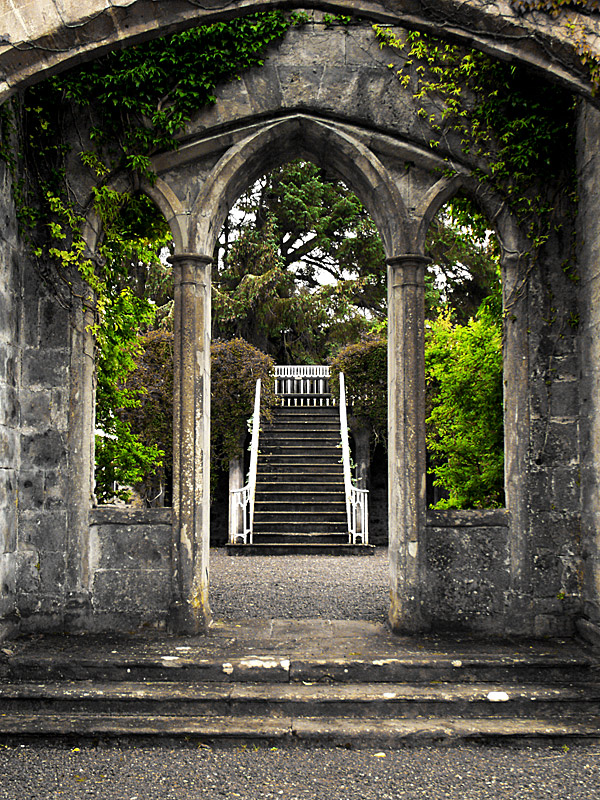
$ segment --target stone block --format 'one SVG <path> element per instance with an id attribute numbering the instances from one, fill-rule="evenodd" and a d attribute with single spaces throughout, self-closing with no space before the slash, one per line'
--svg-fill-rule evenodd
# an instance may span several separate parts
<path id="1" fill-rule="evenodd" d="M 18 398 L 16 389 L 10 386 L 0 384 L 0 425 L 11 427 L 16 427 L 19 422 L 19 409 Z"/>
<path id="2" fill-rule="evenodd" d="M 94 608 L 100 611 L 139 613 L 150 616 L 155 612 L 166 612 L 170 606 L 171 594 L 170 571 L 166 570 L 122 570 L 104 569 L 95 571 L 93 582 L 93 592 L 92 596 Z"/>
<path id="3" fill-rule="evenodd" d="M 40 575 L 40 565 L 38 553 L 36 551 L 25 549 L 20 549 L 16 555 L 15 560 L 16 586 L 19 593 L 25 595 L 34 596 L 39 587 Z"/>
<path id="4" fill-rule="evenodd" d="M 93 549 L 98 566 L 102 569 L 169 569 L 172 530 L 170 526 L 162 525 L 103 525 L 93 527 L 91 532 L 93 539 Z"/>
<path id="5" fill-rule="evenodd" d="M 45 552 L 40 554 L 39 567 L 39 572 L 40 580 L 39 589 L 40 593 L 50 596 L 64 596 L 65 578 L 65 554 L 62 552 Z"/>
<path id="6" fill-rule="evenodd" d="M 50 428 L 52 423 L 51 404 L 51 393 L 46 389 L 41 390 L 25 390 L 22 392 L 21 411 L 21 419 L 23 426 L 37 428 Z"/>
<path id="7" fill-rule="evenodd" d="M 44 502 L 44 508 L 51 510 L 64 508 L 67 502 L 67 488 L 68 478 L 63 471 L 45 471 L 43 492 Z"/>
<path id="8" fill-rule="evenodd" d="M 552 478 L 552 502 L 555 508 L 559 510 L 570 511 L 579 511 L 581 502 L 581 484 L 580 469 L 576 468 L 561 468 L 554 470 Z"/>
<path id="9" fill-rule="evenodd" d="M 505 605 L 504 594 L 509 586 L 508 559 L 508 528 L 504 525 L 485 527 L 438 527 L 428 524 L 426 545 L 427 583 L 425 594 L 426 609 L 435 627 L 469 628 L 501 631 Z"/>
<path id="10" fill-rule="evenodd" d="M 48 430 L 43 433 L 38 433 L 31 435 L 24 435 L 22 441 L 22 462 L 25 467 L 40 467 L 46 469 L 54 469 L 63 463 L 66 453 L 66 444 L 64 435 L 56 431 Z"/>
<path id="11" fill-rule="evenodd" d="M 20 519 L 19 536 L 20 544 L 30 549 L 37 549 L 40 553 L 53 552 L 64 552 L 66 548 L 67 528 L 67 511 L 40 511 L 23 512 Z"/>
<path id="12" fill-rule="evenodd" d="M 52 348 L 69 348 L 70 342 L 69 311 L 64 308 L 53 298 L 47 298 L 41 301 L 40 308 L 40 340 L 43 345 Z"/>
<path id="13" fill-rule="evenodd" d="M 12 552 L 16 546 L 18 526 L 17 517 L 17 497 L 13 496 L 4 504 L 0 505 L 0 552 Z"/>
<path id="14" fill-rule="evenodd" d="M 15 346 L 10 344 L 0 342 L 0 382 L 12 387 L 16 387 L 17 363 L 17 350 Z"/>
<path id="15" fill-rule="evenodd" d="M 542 420 L 533 420 L 531 424 L 532 454 L 535 464 L 539 465 L 560 464 L 564 465 L 578 462 L 579 454 L 579 429 L 578 422 L 574 421 L 563 422 Z"/>
<path id="16" fill-rule="evenodd" d="M 252 70 L 243 76 L 244 85 L 254 114 L 278 110 L 282 103 L 280 86 L 277 77 L 276 69 L 266 64 L 258 69 Z"/>
<path id="17" fill-rule="evenodd" d="M 0 426 L 0 469 L 13 467 L 16 463 L 16 456 L 18 449 L 18 442 L 19 434 L 18 430 Z"/>
<path id="18" fill-rule="evenodd" d="M 553 417 L 567 418 L 569 417 L 576 418 L 579 412 L 579 385 L 578 381 L 570 381 L 558 380 L 553 382 L 550 388 L 550 399 L 551 401 L 550 412 Z"/>
<path id="19" fill-rule="evenodd" d="M 44 488 L 45 474 L 41 469 L 36 471 L 22 471 L 19 476 L 19 507 L 21 511 L 39 510 L 43 508 L 44 504 Z"/>
<path id="20" fill-rule="evenodd" d="M 16 588 L 16 554 L 12 553 L 0 553 L 0 597 L 4 597 L 15 594 Z"/>
<path id="21" fill-rule="evenodd" d="M 25 351 L 23 359 L 23 377 L 25 384 L 30 387 L 35 386 L 53 387 L 64 385 L 67 381 L 67 369 L 69 361 L 69 353 L 67 349 L 31 348 Z"/>
<path id="22" fill-rule="evenodd" d="M 15 341 L 17 336 L 18 304 L 14 296 L 12 296 L 5 292 L 0 291 L 0 330 L 2 337 L 5 341 Z"/>

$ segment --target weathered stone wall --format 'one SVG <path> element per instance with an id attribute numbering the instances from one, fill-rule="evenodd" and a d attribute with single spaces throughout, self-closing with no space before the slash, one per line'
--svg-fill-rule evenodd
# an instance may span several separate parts
<path id="1" fill-rule="evenodd" d="M 36 616 L 45 624 L 59 623 L 64 612 L 68 519 L 70 497 L 68 437 L 69 421 L 70 349 L 69 311 L 61 306 L 28 260 L 26 247 L 21 242 L 20 247 L 23 281 L 23 296 L 20 326 L 22 365 L 20 380 L 20 461 L 18 514 L 19 520 L 18 548 L 19 552 L 19 572 L 17 590 L 17 612 L 23 623 L 37 625 Z"/>
<path id="2" fill-rule="evenodd" d="M 20 368 L 19 328 L 20 266 L 19 262 L 17 229 L 14 206 L 12 202 L 12 181 L 6 165 L 0 159 L 0 637 L 9 630 L 9 621 L 13 618 L 17 577 L 17 524 L 19 464 L 19 399 L 18 395 Z"/>
<path id="3" fill-rule="evenodd" d="M 600 382 L 600 218 L 598 212 L 598 199 L 600 195 L 600 113 L 586 103 L 581 103 L 578 138 L 578 163 L 579 201 L 577 234 L 578 246 L 578 270 L 581 284 L 580 325 L 581 378 L 579 382 L 581 421 L 581 446 L 582 554 L 584 629 L 600 644 Z"/>
<path id="4" fill-rule="evenodd" d="M 87 627 L 102 629 L 129 630 L 145 626 L 164 628 L 171 603 L 171 576 L 170 559 L 171 537 L 171 509 L 130 510 L 117 507 L 104 507 L 92 510 L 90 517 L 90 556 L 91 602 L 93 617 Z"/>
<path id="5" fill-rule="evenodd" d="M 434 630 L 461 630 L 497 632 L 502 629 L 506 612 L 506 599 L 510 583 L 509 544 L 509 519 L 505 510 L 477 511 L 449 511 L 429 511 L 427 515 L 426 544 L 427 583 L 425 593 L 426 613 Z"/>

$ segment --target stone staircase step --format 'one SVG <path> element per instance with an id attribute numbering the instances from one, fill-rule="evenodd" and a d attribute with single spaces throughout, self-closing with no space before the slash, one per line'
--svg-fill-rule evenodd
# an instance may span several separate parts
<path id="1" fill-rule="evenodd" d="M 346 521 L 346 503 L 339 495 L 334 495 L 335 499 L 328 501 L 320 501 L 311 502 L 307 498 L 304 502 L 300 499 L 284 501 L 278 499 L 270 500 L 264 499 L 263 495 L 257 493 L 255 504 L 255 513 L 260 514 L 261 521 L 278 521 L 290 519 L 297 521 L 314 521 L 315 515 L 320 519 L 327 521 Z"/>
<path id="2" fill-rule="evenodd" d="M 289 518 L 283 519 L 279 521 L 267 520 L 263 520 L 261 515 L 260 520 L 254 522 L 254 534 L 273 534 L 284 535 L 290 538 L 291 542 L 298 534 L 338 534 L 348 536 L 347 525 L 347 520 L 345 515 L 339 520 L 326 520 L 316 519 L 304 521 L 295 521 Z M 259 518 L 255 515 L 255 520 Z"/>
<path id="3" fill-rule="evenodd" d="M 263 502 L 255 505 L 255 515 L 259 513 L 261 522 L 271 522 L 276 523 L 293 522 L 297 524 L 330 523 L 345 524 L 347 520 L 345 502 L 340 502 L 317 504 L 319 503 L 278 503 L 268 504 Z"/>
<path id="4" fill-rule="evenodd" d="M 312 532 L 295 533 L 279 532 L 255 531 L 253 538 L 255 544 L 299 545 L 304 544 L 345 545 L 348 543 L 348 534 L 345 526 L 340 526 L 340 532 L 336 533 L 326 532 L 321 532 L 317 529 Z"/>
<path id="5" fill-rule="evenodd" d="M 284 555 L 290 556 L 297 555 L 361 556 L 369 556 L 374 554 L 376 548 L 372 545 L 330 544 L 316 544 L 302 543 L 298 544 L 288 543 L 278 543 L 258 544 L 254 543 L 250 545 L 228 544 L 226 548 L 228 554 L 234 556 L 261 556 Z"/>
<path id="6" fill-rule="evenodd" d="M 327 504 L 330 508 L 341 504 L 345 511 L 345 502 L 343 488 L 343 483 L 338 491 L 320 491 L 319 489 L 310 487 L 307 492 L 305 486 L 296 484 L 294 489 L 283 491 L 266 490 L 257 484 L 255 502 L 255 507 L 260 504 L 271 505 L 275 504 L 284 510 L 290 504 L 295 504 L 302 506 L 306 504 L 313 505 Z"/>
<path id="7" fill-rule="evenodd" d="M 0 699 L 4 714 L 96 714 L 174 716 L 264 716 L 268 710 L 269 717 L 327 717 L 351 719 L 414 719 L 418 717 L 477 718 L 493 717 L 548 718 L 586 716 L 600 717 L 600 686 L 549 687 L 534 685 L 379 684 L 307 685 L 303 684 L 203 683 L 165 682 L 152 683 L 79 681 L 75 682 L 0 685 Z"/>

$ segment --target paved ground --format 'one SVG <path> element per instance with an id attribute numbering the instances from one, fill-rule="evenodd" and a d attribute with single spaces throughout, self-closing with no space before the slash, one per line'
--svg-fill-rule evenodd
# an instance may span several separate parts
<path id="1" fill-rule="evenodd" d="M 246 800 L 416 800 L 482 800 L 490 798 L 497 800 L 597 800 L 600 793 L 600 746 L 499 748 L 486 746 L 463 746 L 450 748 L 420 747 L 392 751 L 379 749 L 349 750 L 327 747 L 305 749 L 298 747 L 283 748 L 227 746 L 211 747 L 188 744 L 165 747 L 116 744 L 93 746 L 72 742 L 67 745 L 15 745 L 0 749 L 0 800 L 40 800 L 101 798 L 105 800 L 194 800 L 225 797 Z"/>
<path id="2" fill-rule="evenodd" d="M 373 556 L 243 556 L 236 557 L 228 556 L 223 548 L 211 550 L 210 600 L 214 618 L 235 619 L 260 618 L 298 618 L 357 619 L 378 622 L 386 621 L 389 601 L 387 548 L 378 548 Z"/>

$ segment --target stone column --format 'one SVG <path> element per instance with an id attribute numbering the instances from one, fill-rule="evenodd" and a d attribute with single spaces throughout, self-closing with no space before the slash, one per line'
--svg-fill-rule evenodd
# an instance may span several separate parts
<path id="1" fill-rule="evenodd" d="M 389 444 L 388 465 L 390 591 L 391 603 L 389 617 L 391 628 L 397 632 L 416 632 L 427 627 L 422 612 L 422 597 L 424 578 L 424 547 L 426 490 L 425 438 L 424 311 L 424 272 L 429 259 L 421 255 L 407 254 L 388 259 L 388 432 Z"/>
<path id="2" fill-rule="evenodd" d="M 179 254 L 171 257 L 174 276 L 174 423 L 172 582 L 173 597 L 170 618 L 170 627 L 173 632 L 193 634 L 207 631 L 211 618 L 208 597 L 210 526 L 210 332 L 211 258 L 203 255 Z"/>

